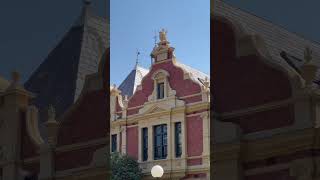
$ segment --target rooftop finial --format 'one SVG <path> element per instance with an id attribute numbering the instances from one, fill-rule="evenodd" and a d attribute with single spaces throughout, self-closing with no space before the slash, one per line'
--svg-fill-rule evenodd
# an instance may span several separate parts
<path id="1" fill-rule="evenodd" d="M 19 72 L 15 71 L 13 71 L 11 75 L 12 75 L 12 80 L 14 83 L 18 83 L 19 79 L 20 81 L 20 76 Z"/>
<path id="2" fill-rule="evenodd" d="M 140 53 L 138 49 L 137 48 L 136 57 L 136 63 L 135 67 L 137 67 L 139 62 L 139 57 Z"/>
<path id="3" fill-rule="evenodd" d="M 307 63 L 311 61 L 312 59 L 312 49 L 311 51 L 310 47 L 306 47 L 304 53 L 304 58 L 306 62 Z"/>
<path id="4" fill-rule="evenodd" d="M 159 33 L 160 41 L 163 42 L 167 42 L 167 37 L 166 36 L 167 32 L 163 27 L 162 29 Z"/>
<path id="5" fill-rule="evenodd" d="M 157 34 L 155 30 L 154 40 L 155 48 L 157 45 Z"/>
<path id="6" fill-rule="evenodd" d="M 48 110 L 48 119 L 50 120 L 54 120 L 56 115 L 55 109 L 54 109 L 53 105 L 49 105 Z"/>

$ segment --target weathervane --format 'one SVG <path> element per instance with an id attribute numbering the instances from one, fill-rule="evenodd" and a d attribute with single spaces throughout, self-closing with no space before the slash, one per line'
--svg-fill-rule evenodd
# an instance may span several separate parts
<path id="1" fill-rule="evenodd" d="M 155 47 L 157 44 L 157 32 L 155 30 L 154 41 Z"/>
<path id="2" fill-rule="evenodd" d="M 139 61 L 139 57 L 140 53 L 138 49 L 137 48 L 136 57 L 136 68 L 138 65 Z"/>

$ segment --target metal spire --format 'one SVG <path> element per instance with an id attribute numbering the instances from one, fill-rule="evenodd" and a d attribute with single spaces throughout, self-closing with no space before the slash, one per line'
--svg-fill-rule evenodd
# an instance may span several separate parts
<path id="1" fill-rule="evenodd" d="M 136 55 L 136 63 L 135 67 L 137 68 L 139 61 L 139 57 L 140 53 L 138 49 L 137 48 Z"/>
<path id="2" fill-rule="evenodd" d="M 156 47 L 157 44 L 157 32 L 155 30 L 154 43 Z"/>

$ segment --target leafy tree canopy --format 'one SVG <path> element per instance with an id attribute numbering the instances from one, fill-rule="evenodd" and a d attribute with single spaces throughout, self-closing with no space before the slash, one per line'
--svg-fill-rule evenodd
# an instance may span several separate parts
<path id="1" fill-rule="evenodd" d="M 138 162 L 134 159 L 126 155 L 124 155 L 117 153 L 112 153 L 111 156 L 111 168 L 112 174 L 111 179 L 114 180 L 125 180 L 123 179 L 130 180 L 141 180 L 142 178 L 142 171 L 140 167 L 139 166 Z"/>

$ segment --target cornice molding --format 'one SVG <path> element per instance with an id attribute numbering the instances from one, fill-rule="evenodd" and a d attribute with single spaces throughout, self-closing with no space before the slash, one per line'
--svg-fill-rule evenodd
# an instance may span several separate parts
<path id="1" fill-rule="evenodd" d="M 243 142 L 241 145 L 241 159 L 247 162 L 270 158 L 271 157 L 292 154 L 301 151 L 309 150 L 313 149 L 314 145 L 314 129 L 306 129 L 304 130 L 300 130 L 293 132 L 277 135 L 263 139 L 253 140 L 255 141 Z"/>
<path id="2" fill-rule="evenodd" d="M 102 138 L 94 140 L 89 141 L 82 143 L 77 143 L 68 145 L 64 145 L 56 148 L 55 152 L 58 153 L 69 151 L 78 150 L 80 149 L 94 146 L 103 145 L 107 144 L 109 141 L 109 137 L 105 138 Z"/>
<path id="3" fill-rule="evenodd" d="M 297 96 L 289 98 L 284 100 L 267 103 L 255 106 L 242 109 L 229 112 L 221 113 L 222 114 L 216 113 L 214 111 L 213 116 L 218 118 L 220 120 L 228 119 L 246 115 L 267 111 L 283 107 L 290 105 L 294 105 L 294 103 L 301 101 L 306 101 L 310 100 L 308 95 L 299 95 L 301 96 Z"/>
<path id="4" fill-rule="evenodd" d="M 219 144 L 213 144 L 211 148 L 213 151 L 213 163 L 218 161 L 240 159 L 244 162 L 249 162 L 256 161 L 278 156 L 288 155 L 316 148 L 314 143 L 315 131 L 312 127 L 311 129 L 299 130 L 295 131 L 284 134 L 275 135 L 264 139 L 259 139 L 251 141 L 245 142 L 238 142 Z"/>
<path id="5" fill-rule="evenodd" d="M 146 114 L 137 114 L 128 116 L 126 119 L 124 118 L 116 120 L 111 122 L 111 128 L 114 128 L 118 126 L 125 125 L 128 123 L 137 123 L 141 120 L 144 120 L 149 118 L 153 118 L 165 116 L 170 116 L 170 112 L 172 116 L 173 115 L 183 113 L 190 113 L 199 111 L 204 110 L 208 110 L 209 112 L 210 106 L 210 102 L 199 102 L 201 103 L 197 103 L 190 105 L 188 105 L 171 109 L 165 110 L 163 111 Z"/>

